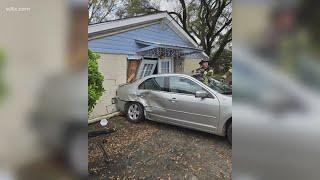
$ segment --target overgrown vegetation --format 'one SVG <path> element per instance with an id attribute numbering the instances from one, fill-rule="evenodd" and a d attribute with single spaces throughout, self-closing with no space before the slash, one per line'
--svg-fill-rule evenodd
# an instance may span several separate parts
<path id="1" fill-rule="evenodd" d="M 100 57 L 98 54 L 94 53 L 90 50 L 88 48 L 88 111 L 89 113 L 92 112 L 92 111 L 100 97 L 102 96 L 105 90 L 104 91 L 103 85 L 104 77 L 98 70 L 98 60 Z"/>

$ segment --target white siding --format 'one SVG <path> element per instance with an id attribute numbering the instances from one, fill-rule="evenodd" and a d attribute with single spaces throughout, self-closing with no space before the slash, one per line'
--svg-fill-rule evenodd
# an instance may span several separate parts
<path id="1" fill-rule="evenodd" d="M 116 95 L 116 91 L 117 87 L 121 84 L 126 83 L 127 73 L 127 56 L 125 55 L 103 54 L 100 54 L 101 57 L 99 61 L 99 70 L 103 75 L 105 79 L 103 83 L 103 85 L 106 91 L 103 95 L 99 100 L 96 106 L 93 111 L 90 115 L 90 118 L 94 118 L 100 116 L 112 113 L 117 111 L 116 110 L 115 105 L 112 105 L 111 100 Z"/>

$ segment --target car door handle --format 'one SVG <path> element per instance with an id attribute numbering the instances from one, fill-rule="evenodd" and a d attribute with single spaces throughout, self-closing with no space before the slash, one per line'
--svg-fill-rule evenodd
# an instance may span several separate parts
<path id="1" fill-rule="evenodd" d="M 168 100 L 173 103 L 177 102 L 176 98 L 173 98 L 171 99 Z"/>
<path id="2" fill-rule="evenodd" d="M 145 96 L 141 95 L 137 95 L 137 97 L 143 98 Z"/>

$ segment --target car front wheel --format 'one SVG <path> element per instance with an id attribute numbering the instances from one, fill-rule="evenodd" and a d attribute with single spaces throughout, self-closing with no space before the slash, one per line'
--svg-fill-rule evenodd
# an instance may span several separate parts
<path id="1" fill-rule="evenodd" d="M 144 120 L 144 115 L 143 106 L 141 104 L 137 103 L 133 103 L 129 104 L 129 105 L 127 109 L 127 116 L 129 120 L 129 121 L 134 122 L 139 122 L 143 120 Z"/>

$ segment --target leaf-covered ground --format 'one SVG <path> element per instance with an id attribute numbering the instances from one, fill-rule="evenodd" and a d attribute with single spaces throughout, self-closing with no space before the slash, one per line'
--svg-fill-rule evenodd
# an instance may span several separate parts
<path id="1" fill-rule="evenodd" d="M 174 126 L 162 124 L 150 121 L 134 124 L 127 121 L 125 117 L 121 116 L 117 116 L 109 120 L 109 126 L 113 127 L 118 130 L 112 134 L 89 138 L 89 175 L 90 179 L 166 179 L 189 179 L 193 180 L 212 179 L 231 179 L 232 164 L 231 151 L 231 147 L 228 143 L 225 138 L 206 133 Z M 89 129 L 94 129 L 99 127 L 98 123 L 89 125 Z"/>

